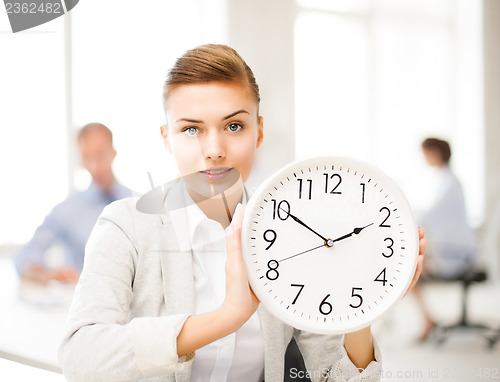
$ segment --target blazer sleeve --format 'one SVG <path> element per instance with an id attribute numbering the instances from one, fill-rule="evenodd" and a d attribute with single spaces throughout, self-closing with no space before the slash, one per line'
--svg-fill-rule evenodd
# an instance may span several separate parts
<path id="1" fill-rule="evenodd" d="M 344 335 L 320 335 L 294 329 L 294 336 L 301 352 L 310 378 L 312 382 L 336 381 L 341 382 L 353 382 L 357 381 L 370 382 L 380 381 L 382 371 L 381 366 L 381 358 L 378 346 L 374 340 L 374 345 L 375 361 L 373 361 L 363 370 L 356 367 L 349 358 L 343 344 Z"/>
<path id="2" fill-rule="evenodd" d="M 130 320 L 130 307 L 133 297 L 133 285 L 138 253 L 133 236 L 133 222 L 131 213 L 124 201 L 118 201 L 106 207 L 97 222 L 87 244 L 83 271 L 77 285 L 68 318 L 67 327 L 58 355 L 63 372 L 69 382 L 78 381 L 129 381 L 183 370 L 192 362 L 193 354 L 178 358 L 176 345 L 177 337 L 188 315 L 181 314 L 159 317 L 140 317 Z"/>

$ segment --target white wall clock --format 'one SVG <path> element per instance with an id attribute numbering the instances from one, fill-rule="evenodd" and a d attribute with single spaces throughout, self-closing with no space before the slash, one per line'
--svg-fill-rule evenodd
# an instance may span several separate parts
<path id="1" fill-rule="evenodd" d="M 249 201 L 245 213 L 242 232 L 242 248 L 252 289 L 267 309 L 283 321 L 299 329 L 322 334 L 340 334 L 357 330 L 369 325 L 404 295 L 414 275 L 418 256 L 418 233 L 412 212 L 403 194 L 393 181 L 380 170 L 362 161 L 337 157 L 321 157 L 293 163 L 279 171 L 258 188 Z"/>

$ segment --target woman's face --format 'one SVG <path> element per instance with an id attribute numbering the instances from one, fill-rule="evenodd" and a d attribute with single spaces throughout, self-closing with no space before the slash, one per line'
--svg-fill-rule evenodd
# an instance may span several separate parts
<path id="1" fill-rule="evenodd" d="M 423 151 L 426 161 L 427 162 L 429 166 L 437 167 L 441 167 L 445 164 L 444 163 L 439 152 L 437 150 L 433 149 L 423 149 Z"/>
<path id="2" fill-rule="evenodd" d="M 174 157 L 180 176 L 184 178 L 190 190 L 204 196 L 213 196 L 216 188 L 219 193 L 229 188 L 240 176 L 243 183 L 247 179 L 253 166 L 256 150 L 261 144 L 263 137 L 262 117 L 258 117 L 258 105 L 247 87 L 236 83 L 209 82 L 211 83 L 182 85 L 171 91 L 166 104 L 167 125 L 161 128 L 165 146 Z"/>

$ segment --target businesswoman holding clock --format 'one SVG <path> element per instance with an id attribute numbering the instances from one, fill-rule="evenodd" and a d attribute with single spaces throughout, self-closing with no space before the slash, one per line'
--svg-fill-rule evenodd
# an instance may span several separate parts
<path id="1" fill-rule="evenodd" d="M 241 251 L 241 227 L 247 196 L 244 185 L 264 136 L 263 119 L 259 114 L 259 89 L 251 70 L 235 50 L 223 45 L 205 45 L 187 51 L 169 72 L 164 87 L 165 124 L 160 130 L 166 148 L 174 158 L 180 178 L 175 184 L 158 188 L 149 202 L 150 212 L 138 207 L 137 199 L 127 199 L 113 203 L 103 211 L 87 244 L 84 268 L 76 290 L 59 356 L 64 374 L 71 381 L 282 381 L 284 376 L 284 354 L 290 339 L 295 336 L 312 380 L 378 380 L 380 376 L 380 358 L 368 327 L 348 334 L 327 336 L 296 330 L 277 319 L 262 306 L 250 287 Z M 425 241 L 420 231 L 420 256 L 412 287 L 421 270 Z M 223 191 L 215 191 L 221 184 Z"/>

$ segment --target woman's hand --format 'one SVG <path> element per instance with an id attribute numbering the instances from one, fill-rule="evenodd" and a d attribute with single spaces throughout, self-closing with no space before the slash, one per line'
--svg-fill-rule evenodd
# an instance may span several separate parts
<path id="1" fill-rule="evenodd" d="M 405 296 L 410 292 L 417 282 L 422 272 L 423 268 L 423 264 L 426 245 L 426 240 L 424 237 L 424 230 L 422 227 L 418 227 L 419 241 L 419 253 L 417 265 L 415 273 L 411 283 L 408 289 L 405 294 Z"/>
<path id="2" fill-rule="evenodd" d="M 252 315 L 259 305 L 259 301 L 251 289 L 248 281 L 245 264 L 242 256 L 241 245 L 241 228 L 244 211 L 243 206 L 238 205 L 229 228 L 226 240 L 227 249 L 226 270 L 226 296 L 222 306 L 210 312 L 188 316 L 177 338 L 177 352 L 179 357 L 190 353 L 210 343 L 226 336 L 238 330 Z"/>
<path id="3" fill-rule="evenodd" d="M 356 367 L 365 368 L 374 358 L 373 341 L 371 335 L 370 327 L 368 327 L 357 331 L 345 334 L 344 341 L 344 346 L 349 357 Z M 424 237 L 424 229 L 421 227 L 418 228 L 419 240 L 419 255 L 415 273 L 411 283 L 405 295 L 408 294 L 417 282 L 423 269 L 423 263 L 426 245 L 426 240 Z"/>
<path id="4" fill-rule="evenodd" d="M 226 296 L 222 306 L 230 317 L 234 318 L 239 326 L 243 325 L 252 315 L 256 310 L 259 304 L 259 301 L 252 290 L 248 281 L 245 263 L 242 256 L 241 245 L 241 229 L 244 213 L 244 207 L 240 204 L 238 204 L 231 223 L 229 227 L 226 240 L 227 252 L 227 256 L 225 269 L 226 275 Z"/>

